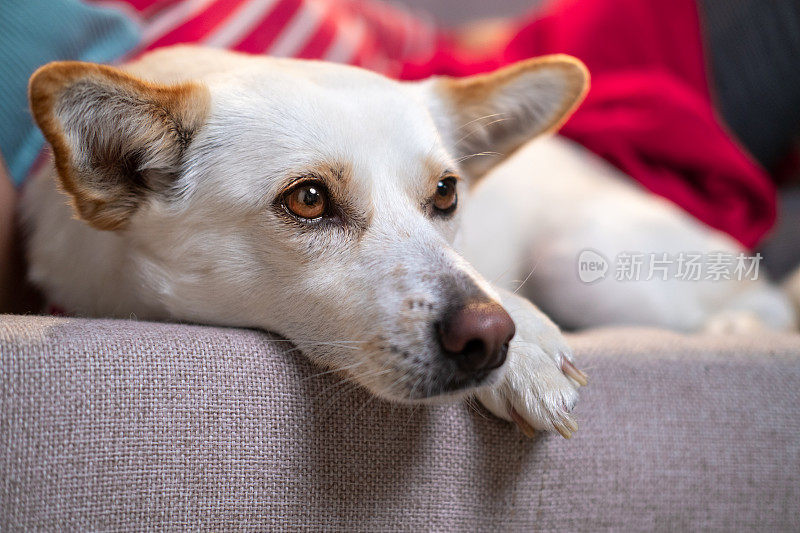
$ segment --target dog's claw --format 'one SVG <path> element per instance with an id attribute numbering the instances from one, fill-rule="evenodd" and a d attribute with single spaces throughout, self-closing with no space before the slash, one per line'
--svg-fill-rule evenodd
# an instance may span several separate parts
<path id="1" fill-rule="evenodd" d="M 570 416 L 566 410 L 566 406 L 561 405 L 565 410 L 564 412 L 551 415 L 551 421 L 554 428 L 560 435 L 566 439 L 570 439 L 573 433 L 575 433 L 578 429 L 577 422 Z"/>
<path id="2" fill-rule="evenodd" d="M 559 434 L 566 439 L 570 439 L 572 434 L 572 432 L 566 427 L 562 424 L 558 422 L 554 422 L 554 427 Z"/>
<path id="3" fill-rule="evenodd" d="M 588 383 L 588 375 L 575 367 L 573 363 L 566 358 L 563 358 L 562 361 L 561 368 L 564 373 L 575 381 L 582 386 L 586 386 Z"/>
<path id="4" fill-rule="evenodd" d="M 525 421 L 521 415 L 511 406 L 509 404 L 509 414 L 512 419 L 525 436 L 529 438 L 535 438 L 536 433 L 533 427 Z"/>
<path id="5" fill-rule="evenodd" d="M 477 398 L 492 413 L 515 424 L 524 435 L 532 437 L 540 432 L 553 432 L 569 439 L 578 428 L 571 412 L 578 400 L 578 386 L 588 384 L 587 375 L 577 369 L 571 361 L 571 351 L 557 327 L 527 300 L 512 293 L 503 292 L 502 302 L 516 323 L 516 336 L 509 346 L 507 369 L 501 381 L 493 386 L 479 389 L 476 393 Z"/>

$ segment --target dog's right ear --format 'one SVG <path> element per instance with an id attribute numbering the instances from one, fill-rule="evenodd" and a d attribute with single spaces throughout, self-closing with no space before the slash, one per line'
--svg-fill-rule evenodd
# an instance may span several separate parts
<path id="1" fill-rule="evenodd" d="M 33 74 L 29 86 L 29 99 L 34 118 L 53 149 L 56 167 L 62 187 L 70 195 L 77 215 L 97 229 L 112 230 L 124 228 L 131 216 L 147 195 L 164 191 L 178 173 L 185 151 L 196 132 L 205 122 L 209 106 L 209 95 L 206 88 L 198 84 L 161 85 L 143 81 L 112 67 L 82 62 L 56 62 L 43 66 Z"/>

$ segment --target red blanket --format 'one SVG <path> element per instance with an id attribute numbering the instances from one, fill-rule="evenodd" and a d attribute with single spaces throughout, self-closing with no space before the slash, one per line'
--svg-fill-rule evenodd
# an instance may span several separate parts
<path id="1" fill-rule="evenodd" d="M 402 77 L 414 79 L 437 73 L 464 75 L 489 70 L 524 58 L 551 53 L 568 53 L 585 61 L 592 75 L 592 87 L 584 104 L 560 132 L 608 160 L 652 192 L 669 199 L 705 223 L 734 237 L 747 247 L 754 247 L 772 227 L 776 214 L 776 188 L 768 175 L 728 133 L 714 109 L 705 64 L 700 22 L 695 0 L 560 0 L 534 12 L 520 24 L 505 46 L 481 58 L 470 57 L 445 38 L 436 57 L 407 65 Z"/>

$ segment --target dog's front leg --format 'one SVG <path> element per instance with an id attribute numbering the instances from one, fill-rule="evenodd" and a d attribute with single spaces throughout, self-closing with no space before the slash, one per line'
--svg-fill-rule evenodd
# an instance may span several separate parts
<path id="1" fill-rule="evenodd" d="M 557 326 L 528 300 L 509 291 L 498 289 L 502 303 L 516 324 L 516 334 L 510 343 L 506 370 L 503 379 L 495 386 L 478 391 L 477 396 L 484 406 L 498 417 L 515 422 L 526 435 L 532 436 L 535 430 L 556 431 L 568 439 L 578 427 L 571 413 L 578 399 L 577 386 L 587 384 L 587 376 L 573 365 L 571 352 Z"/>

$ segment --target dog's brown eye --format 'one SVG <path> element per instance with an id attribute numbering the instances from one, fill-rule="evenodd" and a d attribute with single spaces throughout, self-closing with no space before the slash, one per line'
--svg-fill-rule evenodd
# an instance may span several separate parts
<path id="1" fill-rule="evenodd" d="M 324 187 L 318 183 L 304 183 L 292 188 L 284 194 L 284 204 L 287 210 L 299 217 L 305 219 L 316 219 L 321 217 L 326 213 L 328 201 L 326 192 Z"/>
<path id="2" fill-rule="evenodd" d="M 452 177 L 447 177 L 438 182 L 433 201 L 434 206 L 440 213 L 449 213 L 453 211 L 457 204 L 456 179 Z"/>

